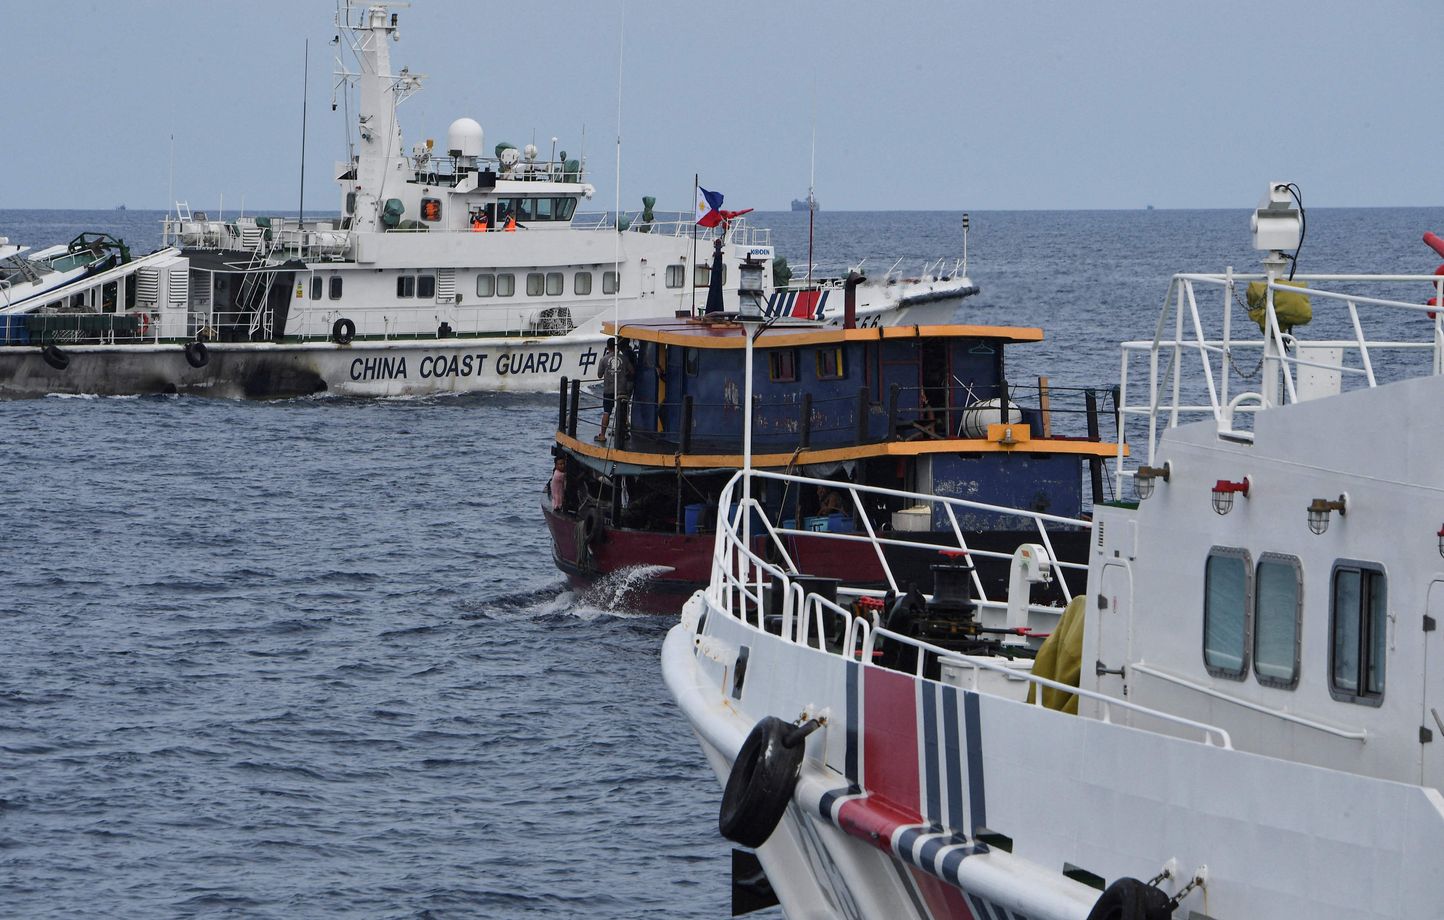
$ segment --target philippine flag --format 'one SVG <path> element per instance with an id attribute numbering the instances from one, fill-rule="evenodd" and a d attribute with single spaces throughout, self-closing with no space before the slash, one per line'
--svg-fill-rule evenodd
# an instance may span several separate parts
<path id="1" fill-rule="evenodd" d="M 724 198 L 722 193 L 708 190 L 699 186 L 699 198 L 697 206 L 699 217 L 697 221 L 698 225 L 709 228 L 714 227 L 721 223 L 723 219 L 721 208 Z"/>

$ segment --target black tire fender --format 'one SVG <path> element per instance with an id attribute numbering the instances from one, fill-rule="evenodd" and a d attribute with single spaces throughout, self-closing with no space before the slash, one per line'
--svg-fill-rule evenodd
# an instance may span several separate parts
<path id="1" fill-rule="evenodd" d="M 604 528 L 601 510 L 599 506 L 592 504 L 584 508 L 580 516 L 579 522 L 584 540 L 587 545 L 595 545 L 601 537 Z"/>
<path id="2" fill-rule="evenodd" d="M 336 344 L 343 345 L 349 344 L 353 340 L 356 330 L 355 323 L 348 318 L 342 317 L 334 322 L 332 330 L 332 339 Z"/>
<path id="3" fill-rule="evenodd" d="M 70 356 L 56 345 L 52 343 L 44 346 L 41 351 L 42 357 L 48 365 L 57 370 L 65 370 L 70 362 Z"/>
<path id="4" fill-rule="evenodd" d="M 200 341 L 194 341 L 187 343 L 184 349 L 186 361 L 193 368 L 199 369 L 205 367 L 209 361 L 209 351 L 206 345 Z"/>
<path id="5" fill-rule="evenodd" d="M 805 747 L 798 738 L 791 747 L 786 742 L 798 729 L 775 717 L 769 716 L 762 719 L 754 726 L 741 747 L 730 771 L 723 795 L 719 815 L 719 829 L 723 836 L 745 847 L 755 848 L 763 844 L 773 833 L 791 801 L 800 773 Z"/>
<path id="6" fill-rule="evenodd" d="M 1169 896 L 1164 892 L 1135 878 L 1122 877 L 1107 887 L 1090 912 L 1086 920 L 1170 920 L 1173 916 L 1173 905 Z"/>

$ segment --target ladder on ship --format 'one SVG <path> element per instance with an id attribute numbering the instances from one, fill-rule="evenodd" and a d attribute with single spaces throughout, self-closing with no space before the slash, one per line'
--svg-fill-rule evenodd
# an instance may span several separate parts
<path id="1" fill-rule="evenodd" d="M 272 316 L 267 307 L 269 296 L 277 274 L 274 269 L 267 271 L 267 267 L 272 265 L 272 257 L 276 246 L 267 228 L 246 228 L 242 239 L 254 233 L 254 240 L 246 240 L 252 244 L 252 255 L 245 269 L 245 275 L 237 296 L 236 305 L 239 312 L 251 312 L 247 338 L 255 342 L 258 332 L 264 340 L 272 336 Z"/>

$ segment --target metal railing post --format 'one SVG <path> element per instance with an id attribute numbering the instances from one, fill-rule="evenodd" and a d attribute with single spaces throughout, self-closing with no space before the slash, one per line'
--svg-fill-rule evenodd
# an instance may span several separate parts
<path id="1" fill-rule="evenodd" d="M 566 433 L 569 437 L 576 438 L 577 429 L 580 388 L 581 384 L 580 380 L 572 380 L 569 398 L 570 407 L 568 412 Z"/>
<path id="2" fill-rule="evenodd" d="M 569 381 L 567 377 L 563 376 L 561 382 L 561 386 L 559 392 L 559 402 L 557 431 L 562 432 L 568 430 L 567 419 L 567 413 Z"/>

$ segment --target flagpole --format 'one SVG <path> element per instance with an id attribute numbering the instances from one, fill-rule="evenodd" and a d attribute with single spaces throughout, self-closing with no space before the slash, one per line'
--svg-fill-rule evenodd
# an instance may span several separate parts
<path id="1" fill-rule="evenodd" d="M 693 244 L 692 257 L 693 275 L 691 284 L 692 294 L 691 312 L 696 316 L 696 286 L 695 281 L 697 276 L 695 269 L 697 262 L 698 237 L 697 230 L 697 220 L 699 215 L 692 213 L 692 238 Z M 698 173 L 694 173 L 694 186 L 692 198 L 693 207 L 695 212 L 699 198 L 698 189 L 700 178 Z"/>

